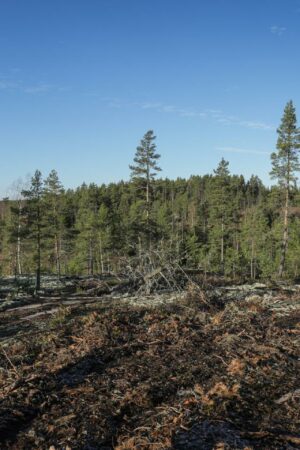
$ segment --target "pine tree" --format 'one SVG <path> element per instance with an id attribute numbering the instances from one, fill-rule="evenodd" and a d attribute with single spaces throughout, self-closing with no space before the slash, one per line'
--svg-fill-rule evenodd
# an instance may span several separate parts
<path id="1" fill-rule="evenodd" d="M 251 206 L 244 213 L 243 222 L 241 232 L 242 236 L 241 243 L 241 247 L 246 263 L 244 269 L 246 269 L 246 275 L 250 275 L 250 279 L 256 279 L 258 275 L 262 272 L 262 264 L 266 264 L 268 257 L 266 253 L 266 243 L 268 239 L 268 234 L 269 230 L 267 220 L 261 207 L 257 206 Z"/>
<path id="2" fill-rule="evenodd" d="M 41 258 L 42 236 L 42 232 L 44 227 L 43 214 L 44 213 L 43 206 L 43 197 L 44 191 L 42 177 L 41 171 L 37 170 L 31 180 L 31 184 L 28 190 L 23 190 L 22 195 L 26 201 L 26 205 L 24 209 L 24 212 L 26 216 L 26 230 L 27 236 L 34 244 L 34 258 L 36 273 L 36 292 L 40 290 L 41 284 Z"/>
<path id="3" fill-rule="evenodd" d="M 283 227 L 283 233 L 281 249 L 281 255 L 278 273 L 279 277 L 282 277 L 284 270 L 288 243 L 289 223 L 289 208 L 291 188 L 296 182 L 295 172 L 300 170 L 298 151 L 300 147 L 300 131 L 297 126 L 296 111 L 292 101 L 289 101 L 285 108 L 281 123 L 277 131 L 278 135 L 277 146 L 277 152 L 272 153 L 271 157 L 272 165 L 272 169 L 270 173 L 271 177 L 278 180 L 279 185 L 283 190 L 285 199 L 284 202 Z"/>
<path id="4" fill-rule="evenodd" d="M 217 246 L 214 250 L 219 252 L 219 259 L 221 272 L 223 273 L 225 268 L 225 245 L 226 227 L 228 223 L 230 214 L 229 201 L 230 201 L 229 194 L 229 187 L 230 175 L 228 167 L 229 163 L 222 158 L 216 170 L 214 170 L 214 176 L 211 180 L 211 188 L 209 193 L 210 211 L 210 222 L 211 230 L 210 234 L 213 242 L 211 248 L 213 251 L 217 241 Z"/>
<path id="5" fill-rule="evenodd" d="M 219 179 L 224 179 L 228 177 L 229 176 L 229 172 L 228 165 L 229 167 L 229 162 L 227 161 L 222 157 L 222 158 L 218 165 L 217 169 L 216 169 L 213 171 L 216 177 L 219 177 Z"/>
<path id="6" fill-rule="evenodd" d="M 149 130 L 144 136 L 136 150 L 136 153 L 134 159 L 134 165 L 130 165 L 129 167 L 131 171 L 131 179 L 141 191 L 145 191 L 145 197 L 146 227 L 146 231 L 148 243 L 149 245 L 151 238 L 151 222 L 150 220 L 151 206 L 153 198 L 153 185 L 157 172 L 161 171 L 161 169 L 157 164 L 157 160 L 161 157 L 156 151 L 155 136 L 153 131 Z"/>
<path id="7" fill-rule="evenodd" d="M 78 273 L 86 271 L 88 275 L 93 275 L 94 271 L 95 255 L 95 250 L 97 247 L 97 205 L 95 202 L 95 198 L 93 198 L 92 191 L 89 186 L 83 185 L 80 187 L 79 197 L 77 201 L 78 209 L 76 215 L 75 229 L 77 234 L 75 242 L 75 252 L 72 266 L 72 270 Z"/>
<path id="8" fill-rule="evenodd" d="M 45 212 L 47 224 L 47 236 L 50 241 L 50 254 L 54 256 L 56 272 L 59 278 L 61 273 L 61 260 L 62 246 L 63 230 L 64 226 L 63 221 L 62 206 L 63 194 L 64 190 L 56 171 L 52 170 L 44 183 L 44 194 Z"/>

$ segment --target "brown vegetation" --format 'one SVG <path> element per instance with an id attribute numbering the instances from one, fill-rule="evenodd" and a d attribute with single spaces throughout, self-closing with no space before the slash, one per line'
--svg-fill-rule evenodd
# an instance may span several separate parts
<path id="1" fill-rule="evenodd" d="M 300 306 L 297 296 L 282 293 L 268 302 L 253 296 L 243 301 L 237 300 L 225 301 L 212 293 L 200 293 L 194 287 L 184 296 L 180 296 L 173 303 L 156 306 L 157 298 L 146 297 L 149 306 L 119 302 L 113 306 L 105 302 L 60 307 L 50 319 L 40 320 L 38 328 L 32 323 L 13 338 L 6 338 L 6 345 L 0 352 L 1 363 L 0 382 L 1 389 L 0 424 L 1 449 L 118 449 L 175 449 L 179 450 L 200 449 L 292 449 L 300 447 L 299 427 L 300 423 L 299 365 L 300 351 Z M 7 311 L 0 315 L 0 325 L 5 329 L 4 321 L 14 321 L 14 313 Z"/>

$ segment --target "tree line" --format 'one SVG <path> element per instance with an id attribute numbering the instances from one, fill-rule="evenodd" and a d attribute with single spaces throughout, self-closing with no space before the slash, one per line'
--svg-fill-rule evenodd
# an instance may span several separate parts
<path id="1" fill-rule="evenodd" d="M 206 272 L 253 279 L 283 276 L 297 278 L 300 274 L 300 191 L 296 183 L 296 174 L 299 169 L 298 153 L 300 146 L 300 132 L 297 126 L 296 112 L 292 100 L 286 105 L 278 132 L 277 149 L 271 156 L 271 175 L 278 183 L 270 188 L 266 187 L 258 177 L 253 175 L 248 181 L 243 176 L 230 174 L 229 162 L 222 159 L 212 174 L 173 180 L 158 178 L 160 157 L 156 148 L 156 137 L 151 129 L 145 134 L 136 150 L 133 162 L 130 166 L 131 180 L 105 185 L 83 184 L 76 189 L 64 189 L 54 169 L 44 180 L 40 171 L 36 171 L 28 186 L 23 187 L 13 198 L 6 198 L 0 204 L 0 275 L 19 275 L 35 272 L 37 291 L 40 287 L 41 273 L 54 273 L 58 275 L 92 274 L 123 270 L 130 259 L 139 258 L 147 252 L 161 252 L 175 258 L 184 266 L 198 268 Z"/>

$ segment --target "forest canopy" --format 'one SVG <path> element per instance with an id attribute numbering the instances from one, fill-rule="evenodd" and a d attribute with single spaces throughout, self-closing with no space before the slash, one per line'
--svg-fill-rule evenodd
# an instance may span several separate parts
<path id="1" fill-rule="evenodd" d="M 154 132 L 150 130 L 145 134 L 136 150 L 131 169 L 131 180 L 105 185 L 83 184 L 76 189 L 64 189 L 54 169 L 45 179 L 37 169 L 31 180 L 31 184 L 18 191 L 13 199 L 4 199 L 0 204 L 0 270 L 2 275 L 18 275 L 33 272 L 63 274 L 93 274 L 121 270 L 130 258 L 139 258 L 144 252 L 159 251 L 177 259 L 182 265 L 229 276 L 256 279 L 279 275 L 295 278 L 300 276 L 300 192 L 296 182 L 296 174 L 299 168 L 298 155 L 300 136 L 297 126 L 295 108 L 292 102 L 287 103 L 278 132 L 277 150 L 271 156 L 271 176 L 279 182 L 270 188 L 265 186 L 255 174 L 248 181 L 241 175 L 231 175 L 229 162 L 223 158 L 212 174 L 174 180 L 157 178 L 160 168 Z"/>

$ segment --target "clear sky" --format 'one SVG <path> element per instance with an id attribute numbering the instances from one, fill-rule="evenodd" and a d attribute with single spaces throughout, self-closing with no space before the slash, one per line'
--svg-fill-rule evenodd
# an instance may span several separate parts
<path id="1" fill-rule="evenodd" d="M 213 172 L 222 156 L 230 162 L 231 173 L 243 173 L 248 178 L 253 172 L 269 183 L 270 155 L 276 144 L 276 131 L 286 102 L 293 98 L 300 120 L 300 60 L 299 55 L 300 33 L 300 1 L 293 0 L 0 0 L 0 151 L 1 155 L 0 196 L 4 195 L 13 181 L 39 168 L 45 176 L 54 167 L 66 187 L 75 187 L 84 182 L 105 183 L 129 178 L 128 164 L 132 161 L 138 141 L 149 128 L 157 134 L 157 147 L 161 157 L 162 176 L 173 178 Z"/>

